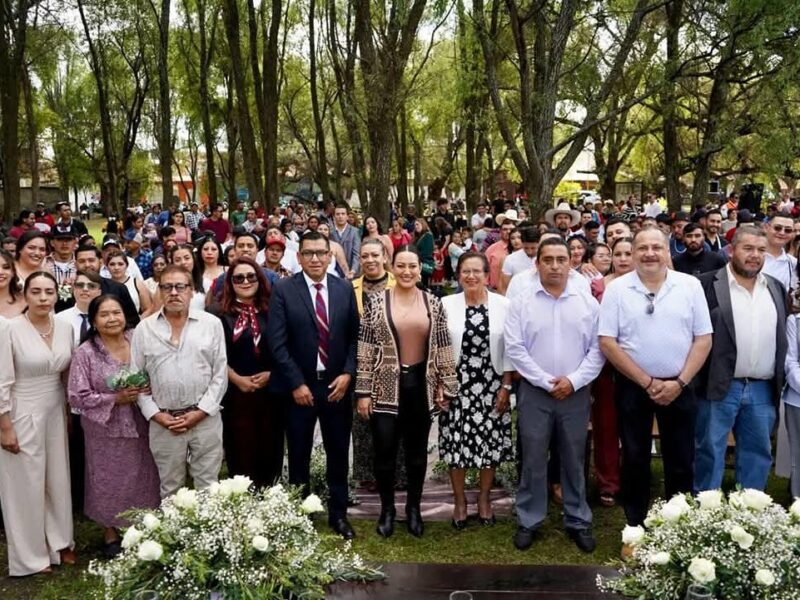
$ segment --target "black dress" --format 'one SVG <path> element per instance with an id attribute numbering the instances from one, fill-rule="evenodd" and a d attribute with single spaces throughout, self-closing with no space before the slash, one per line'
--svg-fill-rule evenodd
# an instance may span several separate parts
<path id="1" fill-rule="evenodd" d="M 501 415 L 495 411 L 496 397 L 502 383 L 502 377 L 496 373 L 491 363 L 488 308 L 484 305 L 466 307 L 466 320 L 458 368 L 459 386 L 459 395 L 450 405 L 449 410 L 440 414 L 440 458 L 451 468 L 492 468 L 504 462 L 513 460 L 510 410 Z"/>
<path id="2" fill-rule="evenodd" d="M 230 381 L 222 403 L 223 441 L 226 464 L 230 475 L 248 475 L 256 485 L 263 487 L 274 483 L 281 477 L 284 451 L 285 423 L 283 404 L 277 396 L 270 393 L 270 385 L 250 393 L 243 392 Z M 241 376 L 248 376 L 265 371 L 273 371 L 266 339 L 267 321 L 267 312 L 257 314 L 261 335 L 257 354 L 250 329 L 244 331 L 237 341 L 233 341 L 233 330 L 237 314 L 219 315 L 225 334 L 228 366 Z"/>

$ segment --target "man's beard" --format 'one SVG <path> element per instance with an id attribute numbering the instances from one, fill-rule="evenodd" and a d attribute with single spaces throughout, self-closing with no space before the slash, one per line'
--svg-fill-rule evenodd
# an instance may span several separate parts
<path id="1" fill-rule="evenodd" d="M 756 278 L 761 270 L 761 268 L 754 270 L 747 270 L 744 266 L 740 265 L 736 259 L 732 258 L 730 263 L 733 271 L 737 274 L 748 279 L 752 279 Z"/>

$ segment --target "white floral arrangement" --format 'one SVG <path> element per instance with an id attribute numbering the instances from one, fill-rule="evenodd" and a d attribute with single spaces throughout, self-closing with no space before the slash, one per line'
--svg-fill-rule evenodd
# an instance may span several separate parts
<path id="1" fill-rule="evenodd" d="M 129 599 L 144 590 L 157 591 L 161 600 L 208 600 L 212 593 L 227 599 L 283 599 L 290 596 L 317 599 L 325 598 L 325 586 L 337 580 L 364 581 L 384 578 L 380 571 L 367 565 L 350 549 L 350 543 L 328 534 L 319 535 L 309 515 L 323 510 L 321 500 L 313 494 L 301 502 L 295 492 L 279 485 L 252 492 L 252 482 L 248 477 L 237 476 L 215 484 L 205 492 L 182 488 L 174 496 L 164 499 L 158 511 L 136 511 L 127 515 L 133 524 L 124 533 L 121 553 L 113 561 L 91 561 L 89 573 L 102 579 L 96 597 L 108 600 Z"/>
<path id="2" fill-rule="evenodd" d="M 733 491 L 727 499 L 721 491 L 703 491 L 695 499 L 689 495 L 676 495 L 668 501 L 657 501 L 648 513 L 644 527 L 625 526 L 621 540 L 634 548 L 631 558 L 621 565 L 619 578 L 598 577 L 598 586 L 603 591 L 614 592 L 644 600 L 682 600 L 690 584 L 702 584 L 711 590 L 715 599 L 800 599 L 800 498 L 787 510 L 774 503 L 769 494 L 753 489 Z"/>

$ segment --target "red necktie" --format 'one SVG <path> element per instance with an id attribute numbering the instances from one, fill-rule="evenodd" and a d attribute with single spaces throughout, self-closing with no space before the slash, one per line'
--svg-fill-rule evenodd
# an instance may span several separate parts
<path id="1" fill-rule="evenodd" d="M 324 286 L 320 283 L 314 283 L 316 290 L 315 308 L 318 331 L 318 352 L 323 367 L 327 368 L 328 362 L 329 340 L 329 325 L 325 301 L 321 291 Z"/>

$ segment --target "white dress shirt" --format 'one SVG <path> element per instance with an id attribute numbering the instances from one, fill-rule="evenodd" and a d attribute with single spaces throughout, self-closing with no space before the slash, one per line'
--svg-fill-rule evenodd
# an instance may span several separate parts
<path id="1" fill-rule="evenodd" d="M 70 308 L 55 314 L 55 319 L 58 321 L 66 322 L 72 327 L 74 336 L 74 347 L 77 348 L 80 344 L 80 334 L 83 321 L 82 315 L 85 314 L 80 311 L 76 305 Z"/>
<path id="2" fill-rule="evenodd" d="M 512 277 L 518 273 L 535 268 L 535 257 L 531 258 L 526 254 L 524 249 L 519 249 L 508 255 L 503 262 L 501 271 L 504 274 Z"/>
<path id="3" fill-rule="evenodd" d="M 504 334 L 506 352 L 514 368 L 532 385 L 550 392 L 554 386 L 551 380 L 563 376 L 567 377 L 576 391 L 591 383 L 599 374 L 605 360 L 600 350 L 597 332 L 599 312 L 599 305 L 591 295 L 582 292 L 573 278 L 568 279 L 565 291 L 556 299 L 544 289 L 537 277 L 528 294 L 513 299 L 505 321 Z"/>
<path id="4" fill-rule="evenodd" d="M 517 295 L 533 293 L 531 288 L 539 283 L 539 277 L 536 269 L 531 268 L 514 275 L 511 280 L 505 294 L 506 297 L 513 300 Z M 569 280 L 575 285 L 577 290 L 592 297 L 590 284 L 586 278 L 573 269 L 570 269 L 569 276 Z"/>
<path id="5" fill-rule="evenodd" d="M 787 292 L 792 291 L 797 289 L 798 282 L 797 267 L 797 259 L 784 251 L 777 257 L 767 252 L 765 256 L 765 261 L 761 272 L 772 276 L 780 281 L 783 285 Z"/>
<path id="6" fill-rule="evenodd" d="M 138 404 L 145 418 L 149 420 L 161 409 L 176 410 L 196 405 L 210 416 L 217 415 L 228 384 L 227 361 L 224 332 L 220 318 L 208 313 L 190 310 L 177 347 L 171 341 L 171 327 L 162 311 L 143 319 L 135 329 L 131 342 L 131 370 L 144 369 L 149 375 L 152 394 L 139 396 Z"/>
<path id="7" fill-rule="evenodd" d="M 279 264 L 292 274 L 300 273 L 302 269 L 297 258 L 297 251 L 293 250 L 287 245 L 284 251 L 284 254 Z M 261 249 L 257 254 L 256 261 L 259 265 L 263 265 L 265 261 L 265 250 Z"/>
<path id="8" fill-rule="evenodd" d="M 787 319 L 786 325 L 787 339 L 787 351 L 785 361 L 785 374 L 787 386 L 784 391 L 783 401 L 788 405 L 800 408 L 800 352 L 798 348 L 798 329 L 797 322 L 800 317 L 800 315 L 790 315 Z"/>
<path id="9" fill-rule="evenodd" d="M 758 274 L 752 294 L 737 282 L 730 265 L 727 265 L 734 326 L 735 330 L 736 358 L 734 378 L 772 379 L 775 374 L 777 311 L 764 274 Z"/>
<path id="10" fill-rule="evenodd" d="M 654 218 L 661 214 L 663 210 L 661 206 L 657 200 L 656 202 L 650 203 L 646 206 L 644 212 L 646 217 L 650 217 Z"/>
<path id="11" fill-rule="evenodd" d="M 615 338 L 621 347 L 637 365 L 650 376 L 661 378 L 673 378 L 678 376 L 683 368 L 691 346 L 695 337 L 713 333 L 707 302 L 698 278 L 668 269 L 666 279 L 656 295 L 652 314 L 648 314 L 648 290 L 641 281 L 636 270 L 614 280 L 606 287 L 600 311 L 599 335 Z"/>
<path id="12" fill-rule="evenodd" d="M 316 315 L 316 298 L 318 293 L 321 294 L 325 304 L 326 315 L 327 319 L 330 324 L 329 315 L 329 299 L 327 283 L 327 277 L 323 278 L 323 280 L 319 282 L 314 281 L 303 271 L 303 276 L 309 291 L 311 298 L 311 303 Z M 323 363 L 321 356 L 318 351 L 317 360 L 317 371 L 325 371 L 326 368 Z M 318 291 L 315 287 L 317 283 L 322 283 L 322 288 Z M 315 315 L 315 326 L 317 324 Z"/>

